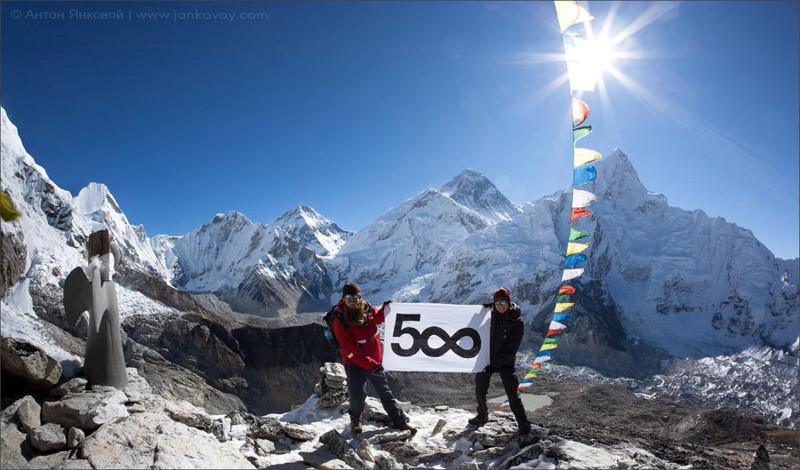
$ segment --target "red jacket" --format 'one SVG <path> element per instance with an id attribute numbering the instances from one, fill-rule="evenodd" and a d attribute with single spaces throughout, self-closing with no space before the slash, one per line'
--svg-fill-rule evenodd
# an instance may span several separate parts
<path id="1" fill-rule="evenodd" d="M 385 321 L 384 309 L 378 310 L 375 306 L 368 305 L 368 311 L 365 325 L 345 325 L 342 320 L 343 308 L 343 300 L 336 306 L 337 314 L 333 322 L 333 331 L 341 347 L 342 363 L 347 364 L 352 364 L 367 370 L 373 370 L 382 363 L 382 347 L 381 338 L 377 326 Z"/>

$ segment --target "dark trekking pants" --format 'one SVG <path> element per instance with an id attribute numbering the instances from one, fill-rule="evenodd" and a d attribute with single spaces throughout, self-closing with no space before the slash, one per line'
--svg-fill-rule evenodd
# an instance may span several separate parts
<path id="1" fill-rule="evenodd" d="M 392 418 L 404 415 L 397 403 L 389 386 L 386 375 L 383 371 L 373 373 L 369 371 L 352 364 L 345 364 L 348 392 L 350 405 L 349 414 L 360 417 L 363 411 L 367 394 L 367 382 L 371 383 L 377 393 L 385 411 Z"/>
<path id="2" fill-rule="evenodd" d="M 500 375 L 506 395 L 508 399 L 510 408 L 517 422 L 520 432 L 527 433 L 530 429 L 530 425 L 526 416 L 523 404 L 517 393 L 517 389 L 519 382 L 512 366 L 510 367 L 494 371 L 488 368 L 483 371 L 476 374 L 475 380 L 476 388 L 477 410 L 478 415 L 488 417 L 487 395 L 490 384 L 492 373 L 496 372 Z"/>

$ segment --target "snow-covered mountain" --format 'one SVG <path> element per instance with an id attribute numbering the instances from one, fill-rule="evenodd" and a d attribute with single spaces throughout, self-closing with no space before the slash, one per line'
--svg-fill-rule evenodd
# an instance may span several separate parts
<path id="1" fill-rule="evenodd" d="M 323 310 L 336 301 L 342 283 L 357 281 L 374 304 L 386 299 L 447 303 L 483 303 L 501 285 L 509 286 L 528 323 L 527 346 L 536 347 L 554 306 L 567 240 L 572 191 L 566 190 L 520 206 L 511 203 L 486 177 L 469 168 L 438 189 L 428 189 L 397 205 L 354 234 L 344 231 L 309 207 L 297 206 L 268 225 L 254 222 L 238 212 L 218 214 L 200 228 L 181 236 L 147 236 L 144 227 L 132 227 L 107 187 L 93 182 L 74 197 L 57 186 L 25 150 L 16 129 L 2 109 L 2 185 L 25 215 L 18 223 L 2 223 L 3 248 L 0 293 L 3 319 L 10 315 L 40 317 L 64 328 L 59 309 L 63 279 L 73 267 L 85 265 L 84 246 L 90 232 L 107 227 L 123 255 L 120 263 L 188 292 L 212 294 L 236 311 L 268 317 Z M 734 355 L 752 348 L 778 349 L 794 357 L 798 338 L 798 260 L 778 260 L 749 231 L 719 218 L 670 206 L 664 196 L 646 190 L 627 156 L 617 149 L 597 163 L 598 179 L 584 187 L 597 195 L 593 216 L 577 220 L 576 227 L 592 233 L 585 274 L 578 280 L 572 319 L 555 360 L 568 364 L 587 365 L 608 373 L 627 374 L 670 357 L 697 358 Z"/>
<path id="2" fill-rule="evenodd" d="M 292 237 L 299 242 L 312 250 L 320 256 L 328 256 L 335 255 L 348 239 L 352 236 L 352 232 L 341 229 L 338 225 L 325 218 L 312 208 L 303 205 L 299 205 L 285 213 L 272 223 L 282 228 Z"/>
<path id="3" fill-rule="evenodd" d="M 218 214 L 209 222 L 198 229 L 172 241 L 171 256 L 175 261 L 171 272 L 180 274 L 172 279 L 172 285 L 189 292 L 213 293 L 231 305 L 234 310 L 261 316 L 320 310 L 326 307 L 331 293 L 331 285 L 323 262 L 317 254 L 296 240 L 279 225 L 265 225 L 252 222 L 242 214 L 234 211 L 226 214 Z"/>

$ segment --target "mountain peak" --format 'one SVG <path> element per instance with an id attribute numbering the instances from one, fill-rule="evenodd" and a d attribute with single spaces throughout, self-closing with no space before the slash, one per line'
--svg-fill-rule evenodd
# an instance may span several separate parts
<path id="1" fill-rule="evenodd" d="M 341 247 L 352 234 L 342 229 L 309 206 L 299 205 L 286 212 L 274 221 L 273 224 L 281 227 L 295 239 L 311 249 L 321 256 L 332 255 L 338 252 Z"/>
<path id="2" fill-rule="evenodd" d="M 491 221 L 510 220 L 515 214 L 520 212 L 520 208 L 507 199 L 485 175 L 471 168 L 467 168 L 439 189 L 440 193 L 477 212 Z"/>

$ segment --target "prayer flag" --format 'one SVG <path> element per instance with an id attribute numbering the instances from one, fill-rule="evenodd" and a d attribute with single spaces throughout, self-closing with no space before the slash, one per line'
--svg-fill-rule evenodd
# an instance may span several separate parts
<path id="1" fill-rule="evenodd" d="M 590 125 L 574 128 L 573 133 L 573 145 L 577 144 L 577 141 L 587 136 L 591 133 L 592 129 L 592 125 Z"/>
<path id="2" fill-rule="evenodd" d="M 584 270 L 583 268 L 576 268 L 574 269 L 565 269 L 562 275 L 562 281 L 566 281 L 577 278 L 583 274 Z"/>
<path id="3" fill-rule="evenodd" d="M 597 175 L 596 168 L 592 165 L 588 166 L 574 169 L 573 178 L 573 185 L 578 186 L 595 180 Z"/>
<path id="4" fill-rule="evenodd" d="M 573 127 L 577 127 L 585 121 L 589 114 L 590 110 L 586 103 L 572 96 L 571 101 Z"/>
<path id="5" fill-rule="evenodd" d="M 553 320 L 558 321 L 562 321 L 567 319 L 571 317 L 571 315 L 570 314 L 562 313 L 554 313 L 553 316 Z"/>
<path id="6" fill-rule="evenodd" d="M 577 229 L 573 227 L 570 228 L 569 239 L 570 241 L 574 241 L 591 235 L 591 233 Z"/>
<path id="7" fill-rule="evenodd" d="M 558 290 L 559 294 L 572 294 L 576 292 L 576 290 L 573 286 L 565 285 L 567 286 L 563 286 Z"/>
<path id="8" fill-rule="evenodd" d="M 562 312 L 570 308 L 575 304 L 573 303 L 556 303 L 555 308 L 555 312 L 558 313 Z"/>
<path id="9" fill-rule="evenodd" d="M 584 8 L 578 5 L 576 1 L 554 1 L 560 30 L 562 33 L 569 27 L 574 24 L 593 19 L 594 17 Z"/>
<path id="10" fill-rule="evenodd" d="M 583 207 L 587 206 L 596 200 L 596 196 L 590 192 L 585 190 L 573 189 L 572 207 Z"/>
<path id="11" fill-rule="evenodd" d="M 589 245 L 588 244 L 578 243 L 568 243 L 567 251 L 566 254 L 569 255 L 576 254 L 586 250 L 587 249 Z"/>
<path id="12" fill-rule="evenodd" d="M 584 209 L 577 207 L 572 207 L 571 221 L 573 221 L 577 219 L 591 214 L 592 212 L 590 210 Z"/>
<path id="13" fill-rule="evenodd" d="M 574 169 L 597 160 L 602 159 L 602 155 L 597 151 L 585 148 L 575 148 L 573 153 L 574 155 Z"/>

